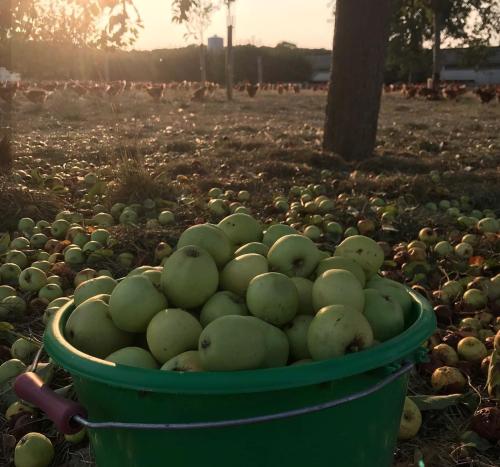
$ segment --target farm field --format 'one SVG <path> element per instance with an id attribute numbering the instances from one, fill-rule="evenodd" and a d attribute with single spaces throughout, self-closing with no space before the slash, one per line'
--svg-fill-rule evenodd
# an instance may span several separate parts
<path id="1" fill-rule="evenodd" d="M 55 91 L 43 105 L 34 104 L 19 95 L 10 114 L 0 104 L 0 127 L 10 125 L 15 156 L 11 175 L 0 177 L 0 233 L 10 233 L 9 241 L 15 237 L 19 218 L 52 221 L 61 210 L 80 214 L 86 226 L 98 212 L 108 212 L 115 203 L 140 204 L 140 213 L 132 223 L 122 222 L 108 228 L 115 241 L 90 268 L 108 270 L 118 279 L 137 266 L 158 264 L 154 251 L 160 241 L 174 247 L 182 231 L 194 224 L 219 221 L 225 216 L 208 208 L 210 188 L 220 188 L 231 202 L 237 202 L 237 192 L 247 190 L 251 197 L 242 203 L 252 215 L 267 225 L 283 221 L 302 231 L 312 223 L 320 227 L 314 242 L 332 253 L 350 226 L 385 244 L 384 275 L 413 287 L 435 305 L 440 329 L 426 345 L 430 349 L 442 342 L 455 346 L 462 337 L 480 335 L 464 318 L 480 318 L 485 345 L 492 350 L 494 333 L 500 329 L 500 304 L 498 296 L 477 307 L 460 298 L 444 299 L 441 290 L 447 281 L 483 277 L 489 279 L 500 273 L 500 239 L 497 229 L 490 233 L 458 220 L 460 216 L 494 217 L 500 214 L 500 103 L 482 104 L 471 92 L 453 102 L 403 98 L 398 92 L 383 95 L 375 157 L 351 164 L 321 150 L 326 93 L 309 91 L 279 95 L 274 92 L 259 92 L 254 99 L 237 92 L 235 102 L 229 104 L 220 90 L 204 102 L 193 102 L 186 91 L 168 91 L 161 103 L 154 103 L 144 91 L 132 90 L 113 98 L 77 97 L 69 91 Z M 470 423 L 476 410 L 492 407 L 486 388 L 486 374 L 478 362 L 461 361 L 457 364 L 467 379 L 464 387 L 437 398 L 430 375 L 444 363 L 433 355 L 430 361 L 419 366 L 411 377 L 409 395 L 419 397 L 424 421 L 416 438 L 398 444 L 395 463 L 397 467 L 419 466 L 422 459 L 427 467 L 475 466 L 492 467 L 498 465 L 500 446 L 483 434 L 492 427 L 472 430 Z M 0 432 L 5 433 L 0 453 L 0 465 L 9 465 L 13 439 L 30 423 L 53 440 L 56 450 L 54 465 L 93 465 L 86 443 L 70 444 L 43 418 L 8 420 L 3 416 L 9 401 L 6 386 L 0 394 Z M 24 316 L 13 321 L 13 329 L 0 330 L 0 362 L 10 359 L 9 347 L 17 337 L 42 338 L 44 303 L 25 293 L 28 308 Z M 440 239 L 456 246 L 470 233 L 473 253 L 466 255 L 452 253 L 442 256 L 433 250 L 434 241 L 413 253 L 407 246 L 426 227 Z M 316 197 L 322 195 L 333 201 L 325 220 L 325 212 L 300 210 L 291 214 L 287 203 L 300 200 L 293 187 L 308 187 Z M 85 262 L 72 267 L 65 265 L 53 272 L 63 277 L 68 291 L 77 272 L 90 266 Z M 175 222 L 163 226 L 156 220 L 161 210 L 173 211 Z M 56 370 L 52 385 L 61 388 L 70 382 L 63 370 Z M 343 232 L 327 232 L 327 219 L 340 223 Z M 275 201 L 280 195 L 286 198 L 285 207 Z M 500 429 L 500 416 L 496 416 L 496 435 Z M 58 251 L 71 242 L 61 241 Z M 130 261 L 119 259 L 126 252 Z"/>

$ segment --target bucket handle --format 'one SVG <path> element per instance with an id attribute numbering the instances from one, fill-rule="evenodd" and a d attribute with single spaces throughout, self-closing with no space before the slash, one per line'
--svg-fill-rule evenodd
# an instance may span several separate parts
<path id="1" fill-rule="evenodd" d="M 17 377 L 14 386 L 15 391 L 20 398 L 40 408 L 56 425 L 61 432 L 68 434 L 74 433 L 80 430 L 82 426 L 91 429 L 127 429 L 150 430 L 169 430 L 167 431 L 221 428 L 275 421 L 313 413 L 339 406 L 365 397 L 378 391 L 410 371 L 414 366 L 414 362 L 407 362 L 394 372 L 372 386 L 368 388 L 332 401 L 282 412 L 271 414 L 238 419 L 206 422 L 174 423 L 155 424 L 151 423 L 105 422 L 95 422 L 87 420 L 87 412 L 80 404 L 63 398 L 53 391 L 35 374 L 31 372 L 25 373 Z"/>

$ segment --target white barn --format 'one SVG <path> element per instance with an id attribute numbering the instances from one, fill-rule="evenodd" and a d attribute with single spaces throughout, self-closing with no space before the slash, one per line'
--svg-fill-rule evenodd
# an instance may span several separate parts
<path id="1" fill-rule="evenodd" d="M 467 67 L 463 65 L 463 49 L 458 48 L 454 49 L 444 49 L 442 52 L 442 59 L 441 80 L 446 81 L 451 81 L 468 83 L 476 85 L 495 85 L 500 84 L 500 47 L 491 47 L 491 53 L 485 61 L 483 65 L 478 67 Z"/>

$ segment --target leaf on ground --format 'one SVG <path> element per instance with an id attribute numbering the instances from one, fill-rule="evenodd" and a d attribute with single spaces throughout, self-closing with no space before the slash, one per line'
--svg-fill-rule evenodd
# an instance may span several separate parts
<path id="1" fill-rule="evenodd" d="M 472 431 L 467 431 L 462 434 L 461 439 L 465 444 L 465 446 L 469 446 L 474 448 L 481 452 L 484 452 L 494 447 L 489 441 L 483 438 L 476 433 Z"/>
<path id="2" fill-rule="evenodd" d="M 88 195 L 92 197 L 98 195 L 102 195 L 105 193 L 106 189 L 106 183 L 103 181 L 99 181 L 88 191 Z"/>
<path id="3" fill-rule="evenodd" d="M 487 382 L 488 393 L 492 399 L 496 399 L 500 401 L 500 352 L 494 351 L 491 355 L 491 359 L 488 371 L 488 375 Z"/>
<path id="4" fill-rule="evenodd" d="M 452 394 L 450 395 L 437 396 L 431 395 L 427 395 L 411 396 L 410 398 L 418 407 L 421 411 L 430 410 L 443 410 L 449 407 L 456 405 L 463 400 L 464 396 L 463 394 Z"/>

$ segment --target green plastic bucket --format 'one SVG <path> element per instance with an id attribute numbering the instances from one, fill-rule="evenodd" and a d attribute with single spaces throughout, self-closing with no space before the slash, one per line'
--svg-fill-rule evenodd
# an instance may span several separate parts
<path id="1" fill-rule="evenodd" d="M 225 373 L 174 373 L 119 366 L 87 356 L 70 345 L 63 336 L 64 325 L 74 308 L 71 302 L 56 313 L 45 335 L 45 347 L 50 356 L 72 375 L 79 402 L 85 407 L 91 422 L 120 422 L 128 424 L 172 424 L 161 429 L 119 428 L 112 424 L 87 429 L 98 467 L 158 467 L 162 466 L 185 467 L 323 467 L 382 467 L 391 466 L 407 387 L 408 370 L 426 354 L 421 344 L 433 333 L 436 326 L 434 312 L 427 301 L 410 291 L 414 299 L 409 326 L 403 334 L 372 349 L 333 360 L 283 368 Z"/>

